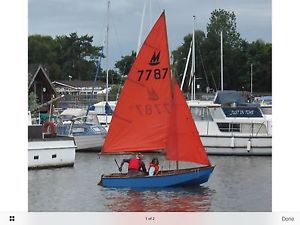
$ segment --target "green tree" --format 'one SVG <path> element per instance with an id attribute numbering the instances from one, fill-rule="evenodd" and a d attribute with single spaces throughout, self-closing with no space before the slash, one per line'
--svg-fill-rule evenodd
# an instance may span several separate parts
<path id="1" fill-rule="evenodd" d="M 250 91 L 250 65 L 253 64 L 253 91 L 271 91 L 271 44 L 258 40 L 250 44 L 245 40 L 241 38 L 237 30 L 236 19 L 234 12 L 229 12 L 222 9 L 212 11 L 207 28 L 207 36 L 201 31 L 195 31 L 196 53 L 196 77 L 199 78 L 198 83 L 200 82 L 201 91 L 204 91 L 207 86 L 212 87 L 215 89 L 220 89 L 220 50 L 221 45 L 220 38 L 221 30 L 223 34 L 224 89 L 245 90 Z M 185 66 L 190 45 L 193 36 L 189 34 L 184 37 L 184 42 L 176 50 L 172 52 L 173 60 L 173 69 L 178 81 L 181 82 L 183 73 Z M 187 85 L 189 78 L 188 76 L 183 88 L 184 92 L 190 91 Z"/>
<path id="2" fill-rule="evenodd" d="M 173 69 L 175 75 L 176 73 L 176 78 L 179 83 L 182 81 L 187 59 L 188 54 L 192 39 L 192 34 L 188 34 L 183 38 L 184 40 L 183 44 L 177 48 L 177 49 L 172 52 L 173 62 Z M 199 30 L 198 30 L 196 31 L 195 32 L 195 51 L 196 62 L 196 77 L 201 79 L 205 79 L 207 75 L 206 74 L 206 70 L 203 63 L 202 62 L 203 57 L 202 54 L 202 46 L 205 40 L 205 35 L 203 31 Z M 185 84 L 183 89 L 184 91 L 188 91 L 188 81 L 189 77 L 188 77 L 190 73 L 188 73 L 186 79 Z M 188 62 L 190 62 L 188 66 L 188 71 L 190 71 L 191 64 L 191 60 Z"/>
<path id="3" fill-rule="evenodd" d="M 96 69 L 96 65 L 101 47 L 92 46 L 93 36 L 88 35 L 78 36 L 77 33 L 72 33 L 68 36 L 64 35 L 58 36 L 54 39 L 50 36 L 32 35 L 28 37 L 28 63 L 34 63 L 43 64 L 47 69 L 50 80 L 67 79 L 70 74 L 74 79 L 85 80 L 90 80 L 94 78 Z"/>
<path id="4" fill-rule="evenodd" d="M 117 100 L 119 94 L 120 88 L 119 90 L 119 85 L 113 84 L 115 85 L 111 85 L 111 89 L 109 93 L 109 100 L 113 101 Z"/>
<path id="5" fill-rule="evenodd" d="M 224 87 L 227 89 L 238 89 L 241 85 L 239 81 L 242 79 L 237 79 L 242 73 L 247 60 L 243 52 L 243 48 L 245 41 L 241 38 L 239 33 L 237 32 L 236 19 L 234 12 L 229 12 L 222 9 L 212 11 L 207 28 L 207 35 L 206 37 L 203 31 L 195 31 L 196 55 L 196 77 L 201 80 L 196 81 L 200 86 L 202 92 L 208 87 L 216 89 L 220 89 L 220 45 L 221 47 L 220 38 L 221 31 L 223 34 L 224 81 Z M 184 43 L 175 50 L 172 53 L 174 61 L 174 69 L 178 80 L 181 82 L 182 77 L 186 62 L 192 36 L 190 33 L 184 37 Z M 188 91 L 187 82 L 185 82 L 184 91 Z"/>
<path id="6" fill-rule="evenodd" d="M 89 80 L 93 78 L 95 70 L 95 64 L 97 57 L 99 54 L 100 48 L 92 45 L 93 40 L 93 36 L 83 35 L 85 36 L 78 37 L 77 33 L 72 33 L 68 36 L 60 36 L 55 39 L 59 44 L 59 49 L 60 57 L 59 61 L 62 66 L 62 71 L 67 78 L 70 74 L 74 79 L 83 80 Z"/>
<path id="7" fill-rule="evenodd" d="M 33 112 L 38 108 L 39 104 L 38 99 L 35 93 L 33 92 L 31 92 L 28 96 L 28 111 Z"/>
<path id="8" fill-rule="evenodd" d="M 58 47 L 58 43 L 50 36 L 33 35 L 28 37 L 28 63 L 31 64 L 42 64 L 43 66 L 47 68 L 48 74 L 49 75 L 51 79 L 57 79 L 60 73 L 61 72 L 60 67 L 57 62 L 57 58 L 60 56 L 56 50 Z"/>
<path id="9" fill-rule="evenodd" d="M 248 61 L 247 65 L 248 69 L 247 74 L 248 79 L 250 79 L 250 66 L 252 63 L 253 67 L 253 91 L 256 92 L 271 92 L 272 90 L 272 45 L 261 40 L 258 40 L 248 44 L 247 49 L 247 55 Z M 249 85 L 248 88 L 250 91 L 250 87 Z M 247 83 L 250 85 L 250 81 Z"/>
<path id="10" fill-rule="evenodd" d="M 131 55 L 122 56 L 120 60 L 115 63 L 115 66 L 118 70 L 119 74 L 124 75 L 128 75 L 129 72 L 131 68 L 136 57 L 136 52 L 132 51 L 131 54 Z"/>
<path id="11" fill-rule="evenodd" d="M 115 70 L 108 70 L 108 81 L 109 85 L 117 84 L 118 85 L 122 83 L 122 78 L 120 74 Z M 102 82 L 106 82 L 107 71 L 102 71 L 101 76 L 100 74 L 100 79 Z"/>
<path id="12" fill-rule="evenodd" d="M 229 12 L 222 9 L 212 11 L 207 28 L 207 38 L 204 44 L 203 48 L 205 49 L 206 53 L 205 61 L 211 74 L 213 74 L 217 84 L 217 88 L 220 89 L 220 59 L 221 41 L 220 43 L 221 35 L 221 31 L 223 38 L 223 62 L 224 84 L 224 89 L 236 89 L 238 90 L 242 88 L 241 82 L 239 81 L 244 80 L 239 76 L 243 76 L 243 67 L 247 61 L 243 52 L 243 47 L 245 44 L 245 40 L 243 40 L 237 30 L 236 19 L 234 12 Z"/>
<path id="13" fill-rule="evenodd" d="M 28 59 L 29 63 L 33 63 L 50 64 L 56 61 L 57 54 L 54 50 L 57 46 L 57 44 L 54 39 L 50 36 L 33 35 L 28 37 Z"/>
<path id="14" fill-rule="evenodd" d="M 211 14 L 208 25 L 207 26 L 207 39 L 211 41 L 218 42 L 220 41 L 220 34 L 222 31 L 223 35 L 223 39 L 225 43 L 231 47 L 236 48 L 240 48 L 243 42 L 238 31 L 237 32 L 236 17 L 234 13 L 235 12 L 230 12 L 223 9 L 217 9 L 219 10 L 214 10 Z"/>

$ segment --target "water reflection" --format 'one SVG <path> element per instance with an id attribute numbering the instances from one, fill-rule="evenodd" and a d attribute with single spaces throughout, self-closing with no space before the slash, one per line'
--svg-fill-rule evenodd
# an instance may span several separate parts
<path id="1" fill-rule="evenodd" d="M 190 187 L 174 188 L 154 189 L 114 189 L 100 190 L 108 192 L 105 196 L 107 202 L 105 206 L 112 211 L 119 212 L 127 212 L 131 211 L 138 212 L 152 211 L 157 212 L 173 212 L 177 211 L 190 212 L 201 212 L 210 211 L 211 201 L 211 196 L 214 191 L 206 187 L 200 187 Z"/>
<path id="2" fill-rule="evenodd" d="M 96 154 L 76 153 L 76 162 L 74 167 L 70 168 L 49 169 L 43 170 L 32 170 L 28 172 L 28 203 L 29 211 L 57 211 L 62 212 L 67 211 L 86 212 L 90 211 L 95 212 L 122 211 L 164 211 L 168 212 L 177 211 L 186 211 L 190 212 L 197 211 L 221 212 L 226 211 L 234 212 L 239 211 L 254 212 L 272 211 L 272 188 L 271 157 L 233 157 L 211 156 L 210 158 L 213 164 L 217 165 L 208 183 L 206 183 L 199 187 L 169 188 L 141 190 L 103 188 L 95 183 L 99 179 L 101 174 L 105 174 L 118 171 L 113 159 L 116 158 L 120 162 L 125 156 L 110 156 L 98 158 Z M 168 163 L 161 160 L 161 164 L 164 169 L 168 169 Z M 149 162 L 154 155 L 144 157 L 146 158 L 145 164 Z M 190 166 L 182 163 L 180 166 Z"/>

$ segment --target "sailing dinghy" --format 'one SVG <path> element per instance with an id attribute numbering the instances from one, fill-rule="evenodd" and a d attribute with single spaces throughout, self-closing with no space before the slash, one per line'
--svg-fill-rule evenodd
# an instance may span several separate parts
<path id="1" fill-rule="evenodd" d="M 201 184 L 207 182 L 214 168 L 210 162 L 201 141 L 196 127 L 185 99 L 175 79 L 171 75 L 167 37 L 165 12 L 163 12 L 146 38 L 132 67 L 123 88 L 115 109 L 108 133 L 103 146 L 101 154 L 112 154 L 124 152 L 142 152 L 165 149 L 167 159 L 172 160 L 190 162 L 201 164 L 201 166 L 195 168 L 160 171 L 158 175 L 152 176 L 142 175 L 131 177 L 121 173 L 115 173 L 107 175 L 102 175 L 99 184 L 105 187 L 113 187 L 117 188 L 121 187 L 142 188 L 164 187 Z"/>

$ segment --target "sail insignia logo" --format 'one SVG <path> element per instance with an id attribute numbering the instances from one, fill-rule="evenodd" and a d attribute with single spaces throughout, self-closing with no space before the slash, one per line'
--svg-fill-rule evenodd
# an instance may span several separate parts
<path id="1" fill-rule="evenodd" d="M 152 87 L 150 91 L 150 89 L 147 89 L 148 95 L 148 99 L 152 101 L 156 101 L 159 100 L 159 96 L 158 95 Z"/>
<path id="2" fill-rule="evenodd" d="M 160 50 L 156 55 L 156 52 L 154 52 L 152 57 L 149 63 L 149 65 L 154 66 L 159 64 L 161 62 L 159 61 L 160 55 Z"/>

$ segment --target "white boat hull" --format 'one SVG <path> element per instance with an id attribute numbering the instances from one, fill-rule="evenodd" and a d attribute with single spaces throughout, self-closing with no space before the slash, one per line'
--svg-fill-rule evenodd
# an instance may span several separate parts
<path id="1" fill-rule="evenodd" d="M 247 108 L 238 107 L 226 108 L 222 109 L 220 105 L 209 102 L 199 101 L 190 101 L 189 104 L 198 131 L 203 144 L 209 154 L 236 155 L 272 155 L 272 116 L 267 117 L 263 116 L 259 108 Z M 230 113 L 237 113 L 232 115 L 228 113 L 228 109 Z M 249 113 L 247 117 L 242 115 Z M 224 110 L 226 110 L 228 115 L 226 115 Z"/>
<path id="2" fill-rule="evenodd" d="M 103 125 L 110 124 L 112 119 L 112 115 L 106 115 L 108 116 L 104 115 L 97 115 L 98 120 L 101 125 Z"/>
<path id="3" fill-rule="evenodd" d="M 219 147 L 205 147 L 208 155 L 222 155 L 235 156 L 233 155 L 240 156 L 271 156 L 272 154 L 272 148 L 255 148 L 257 147 L 250 148 L 252 149 L 248 151 L 247 148 L 242 148 L 238 147 L 232 148 L 227 147 L 223 148 Z"/>
<path id="4" fill-rule="evenodd" d="M 75 142 L 77 147 L 76 151 L 97 151 L 99 152 L 104 142 L 104 137 L 101 135 L 84 135 L 80 136 L 74 136 Z"/>
<path id="5" fill-rule="evenodd" d="M 73 138 L 48 138 L 46 139 L 34 139 L 28 141 L 28 168 L 32 169 L 37 168 L 59 167 L 68 166 L 73 166 L 75 162 L 75 152 L 76 146 Z"/>
<path id="6" fill-rule="evenodd" d="M 228 136 L 206 135 L 201 135 L 202 142 L 206 149 L 208 154 L 236 155 L 272 155 L 272 137 L 270 136 L 249 137 L 243 136 Z"/>

